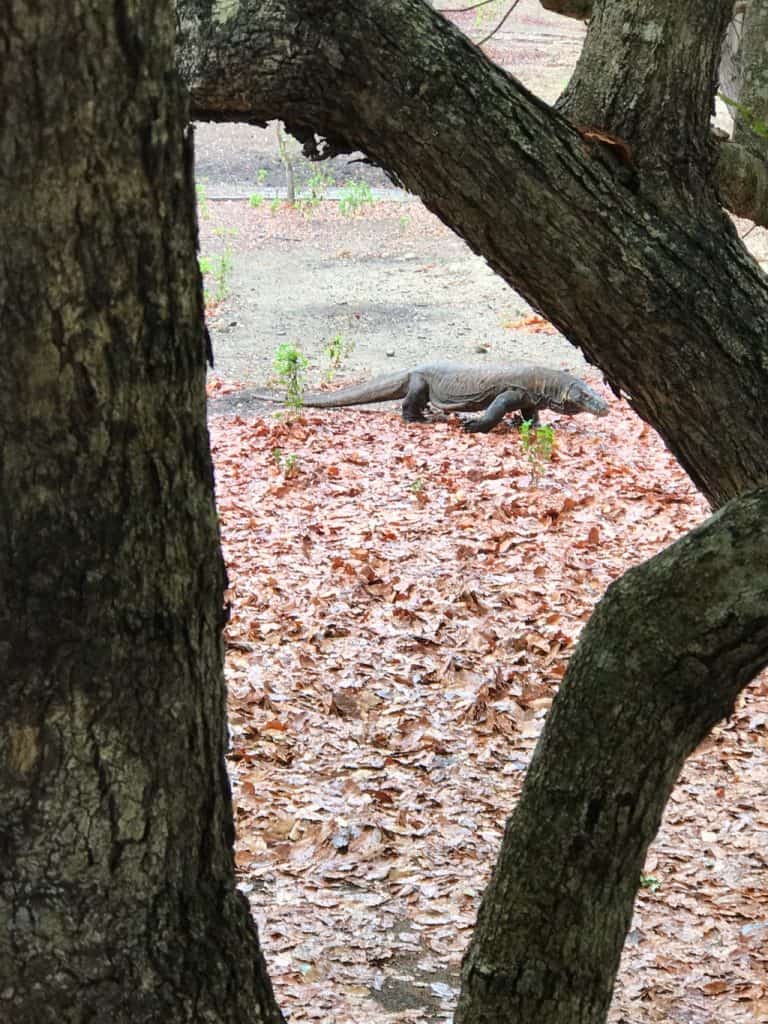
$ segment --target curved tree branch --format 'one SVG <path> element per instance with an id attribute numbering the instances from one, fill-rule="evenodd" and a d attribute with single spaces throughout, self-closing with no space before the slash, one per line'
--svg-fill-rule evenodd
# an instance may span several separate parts
<path id="1" fill-rule="evenodd" d="M 768 488 L 732 502 L 702 526 L 611 585 L 586 626 L 535 751 L 520 800 L 508 822 L 499 861 L 483 899 L 475 935 L 463 966 L 463 984 L 456 1024 L 498 1024 L 522 1021 L 604 1021 L 647 849 L 658 829 L 664 807 L 685 759 L 717 721 L 728 715 L 739 692 L 768 662 Z"/>

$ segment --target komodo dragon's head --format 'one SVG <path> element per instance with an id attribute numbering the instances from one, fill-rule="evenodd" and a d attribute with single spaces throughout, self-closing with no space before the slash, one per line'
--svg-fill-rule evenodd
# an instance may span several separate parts
<path id="1" fill-rule="evenodd" d="M 581 412 L 589 412 L 596 416 L 604 416 L 608 414 L 609 410 L 607 403 L 596 393 L 580 380 L 573 380 L 568 383 L 561 400 L 557 404 L 557 411 L 561 411 L 567 415 L 575 415 Z"/>

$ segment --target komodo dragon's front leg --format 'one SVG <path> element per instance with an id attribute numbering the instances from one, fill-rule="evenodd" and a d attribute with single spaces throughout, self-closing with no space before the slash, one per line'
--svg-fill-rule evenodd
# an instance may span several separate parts
<path id="1" fill-rule="evenodd" d="M 507 413 L 520 410 L 524 419 L 532 421 L 535 426 L 539 423 L 538 410 L 541 405 L 545 404 L 545 400 L 538 401 L 532 401 L 530 392 L 522 387 L 511 387 L 500 394 L 495 398 L 481 416 L 463 422 L 463 430 L 470 432 L 488 432 L 498 424 Z"/>
<path id="2" fill-rule="evenodd" d="M 408 390 L 402 405 L 402 417 L 407 422 L 425 422 L 424 411 L 429 403 L 429 386 L 427 381 L 421 373 L 414 372 L 409 375 Z"/>

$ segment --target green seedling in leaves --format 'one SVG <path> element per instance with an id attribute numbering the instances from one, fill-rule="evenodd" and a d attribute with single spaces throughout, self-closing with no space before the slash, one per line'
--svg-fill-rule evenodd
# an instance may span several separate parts
<path id="1" fill-rule="evenodd" d="M 271 452 L 277 469 L 284 474 L 282 475 L 286 478 L 296 475 L 298 471 L 298 456 L 293 453 L 285 454 L 278 446 Z"/>
<path id="2" fill-rule="evenodd" d="M 375 202 L 370 187 L 364 181 L 350 181 L 344 186 L 339 204 L 339 210 L 343 216 L 351 217 L 361 213 L 366 205 L 374 206 Z"/>
<path id="3" fill-rule="evenodd" d="M 656 876 L 641 874 L 640 881 L 640 887 L 648 890 L 653 893 L 657 892 L 661 887 L 661 882 Z"/>
<path id="4" fill-rule="evenodd" d="M 325 373 L 326 380 L 332 380 L 334 375 L 341 367 L 344 361 L 351 353 L 354 350 L 355 344 L 354 340 L 345 341 L 341 334 L 337 334 L 327 342 L 323 349 L 323 353 L 329 362 L 329 366 Z"/>
<path id="5" fill-rule="evenodd" d="M 283 343 L 278 347 L 274 360 L 274 369 L 276 375 L 286 392 L 286 404 L 295 411 L 299 410 L 303 404 L 303 393 L 305 385 L 305 374 L 309 361 L 296 346 L 288 343 Z"/>
<path id="6" fill-rule="evenodd" d="M 520 433 L 524 451 L 529 462 L 532 482 L 536 483 L 545 470 L 547 464 L 551 459 L 555 441 L 555 432 L 553 427 L 548 425 L 535 426 L 531 420 L 524 420 L 520 427 Z"/>
<path id="7" fill-rule="evenodd" d="M 282 203 L 281 199 L 279 197 L 276 197 L 269 203 L 270 213 L 275 214 L 280 210 Z"/>
<path id="8" fill-rule="evenodd" d="M 425 484 L 423 478 L 417 476 L 411 483 L 409 487 L 412 493 L 417 495 L 423 493 L 425 488 Z"/>

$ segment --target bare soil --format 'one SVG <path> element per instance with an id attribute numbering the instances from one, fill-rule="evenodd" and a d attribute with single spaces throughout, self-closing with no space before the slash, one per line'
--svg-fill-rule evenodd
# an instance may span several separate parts
<path id="1" fill-rule="evenodd" d="M 337 198 L 300 211 L 271 201 L 272 191 L 286 188 L 285 170 L 278 151 L 275 125 L 260 130 L 249 126 L 199 124 L 196 131 L 197 182 L 205 198 L 200 211 L 201 252 L 218 268 L 222 252 L 230 250 L 232 267 L 226 278 L 227 297 L 210 318 L 216 374 L 226 382 L 245 383 L 245 391 L 211 399 L 212 413 L 256 412 L 264 407 L 248 397 L 247 386 L 263 387 L 272 373 L 275 350 L 283 342 L 295 344 L 313 361 L 306 383 L 317 385 L 327 365 L 321 351 L 335 336 L 352 349 L 339 379 L 355 379 L 439 357 L 468 361 L 524 359 L 584 374 L 587 368 L 579 352 L 556 332 L 544 333 L 516 325 L 532 312 L 529 306 L 418 201 L 399 192 L 375 193 L 395 197 L 365 205 L 356 216 L 342 216 Z M 554 100 L 566 83 L 579 52 L 585 28 L 580 23 L 545 12 L 535 0 L 522 0 L 510 22 L 485 50 L 546 100 Z M 320 171 L 341 188 L 347 181 L 363 181 L 376 190 L 390 186 L 384 172 L 360 162 L 361 156 L 313 164 L 302 158 L 297 143 L 288 139 L 297 185 L 301 188 Z M 479 39 L 505 11 L 492 4 L 493 11 L 480 23 L 472 13 L 460 17 L 461 27 Z M 245 198 L 259 189 L 268 196 L 254 209 Z M 217 288 L 209 275 L 208 288 Z"/>

